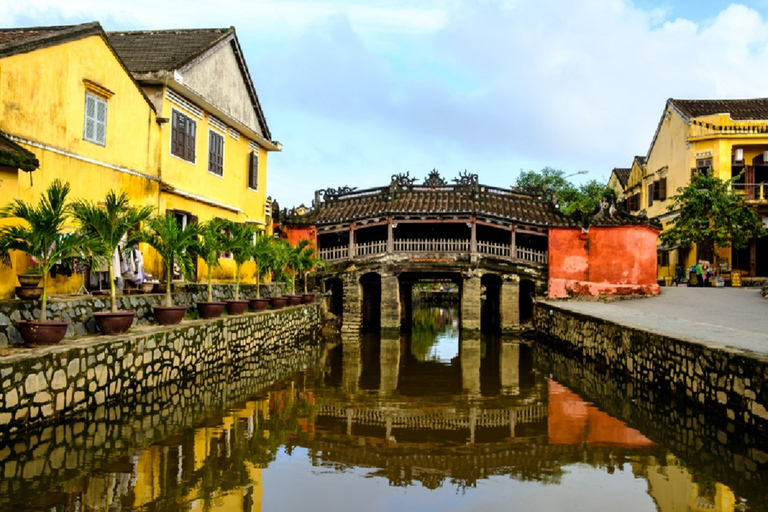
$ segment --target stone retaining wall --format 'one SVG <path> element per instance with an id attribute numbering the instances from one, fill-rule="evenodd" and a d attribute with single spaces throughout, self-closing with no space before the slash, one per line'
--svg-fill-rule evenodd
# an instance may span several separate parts
<path id="1" fill-rule="evenodd" d="M 70 296 L 52 296 L 48 302 L 48 320 L 59 320 L 72 322 L 65 337 L 79 336 L 98 332 L 93 317 L 94 312 L 107 311 L 111 308 L 109 295 L 72 295 Z M 39 317 L 40 300 L 25 300 L 0 300 L 0 347 L 24 344 L 14 323 L 20 320 L 33 320 Z M 134 325 L 143 325 L 155 322 L 151 306 L 164 304 L 165 294 L 118 295 L 118 310 L 136 310 Z M 196 283 L 190 284 L 178 285 L 178 290 L 173 293 L 174 304 L 187 306 L 194 310 L 196 301 L 207 301 L 207 285 Z M 234 284 L 215 284 L 212 289 L 215 302 L 234 298 Z M 251 298 L 256 296 L 256 286 L 252 284 L 240 285 L 240 298 Z M 270 297 L 276 294 L 274 284 L 260 285 L 261 297 Z"/>
<path id="2" fill-rule="evenodd" d="M 280 310 L 207 320 L 186 321 L 178 326 L 166 327 L 159 326 L 134 328 L 136 332 L 120 336 L 94 336 L 71 340 L 55 346 L 36 349 L 0 358 L 0 438 L 84 410 L 143 393 L 160 385 L 212 370 L 224 364 L 239 361 L 257 354 L 269 354 L 286 344 L 315 337 L 319 332 L 322 320 L 321 304 L 313 304 Z"/>
<path id="3" fill-rule="evenodd" d="M 707 416 L 761 432 L 768 432 L 768 357 L 724 346 L 713 346 L 636 329 L 560 308 L 557 304 L 537 302 L 534 309 L 534 325 L 543 342 L 562 352 L 583 358 L 628 376 L 639 386 L 684 398 L 707 412 Z"/>

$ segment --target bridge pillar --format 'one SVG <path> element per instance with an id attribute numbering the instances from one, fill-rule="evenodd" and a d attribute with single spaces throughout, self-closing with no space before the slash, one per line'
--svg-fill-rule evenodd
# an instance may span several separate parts
<path id="1" fill-rule="evenodd" d="M 480 377 L 481 355 L 481 344 L 479 332 L 467 333 L 463 331 L 460 340 L 460 359 L 462 378 L 462 384 L 463 392 L 469 396 L 480 396 Z"/>
<path id="2" fill-rule="evenodd" d="M 389 274 L 381 274 L 381 330 L 400 330 L 400 295 L 399 280 L 397 276 Z"/>
<path id="3" fill-rule="evenodd" d="M 505 395 L 519 395 L 520 391 L 520 344 L 516 342 L 502 341 L 501 345 L 500 362 L 500 377 L 502 392 Z"/>
<path id="4" fill-rule="evenodd" d="M 519 330 L 520 326 L 520 290 L 519 277 L 515 275 L 513 276 L 507 276 L 502 283 L 500 300 L 501 328 L 502 332 L 515 330 Z"/>
<path id="5" fill-rule="evenodd" d="M 359 333 L 362 326 L 362 288 L 359 282 L 359 276 L 354 272 L 350 272 L 343 275 L 343 311 L 341 333 Z"/>
<path id="6" fill-rule="evenodd" d="M 399 376 L 400 352 L 400 342 L 399 333 L 394 333 L 387 335 L 382 333 L 380 348 L 380 375 L 379 394 L 382 396 L 390 396 L 397 388 Z"/>
<path id="7" fill-rule="evenodd" d="M 342 353 L 342 387 L 345 391 L 350 392 L 358 391 L 360 378 L 362 373 L 361 347 L 360 345 L 359 338 L 350 340 L 343 340 Z"/>
<path id="8" fill-rule="evenodd" d="M 481 327 L 481 280 L 479 275 L 469 275 L 464 277 L 461 289 L 461 329 L 466 331 L 469 330 L 475 330 L 479 331 Z"/>

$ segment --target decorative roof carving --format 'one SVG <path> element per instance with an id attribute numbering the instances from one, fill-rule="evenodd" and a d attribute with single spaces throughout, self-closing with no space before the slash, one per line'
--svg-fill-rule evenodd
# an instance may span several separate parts
<path id="1" fill-rule="evenodd" d="M 357 187 L 342 186 L 336 189 L 332 188 L 327 188 L 318 192 L 327 200 L 338 200 L 340 196 L 351 193 L 357 190 Z"/>
<path id="2" fill-rule="evenodd" d="M 437 169 L 433 169 L 429 174 L 427 178 L 425 178 L 423 185 L 432 188 L 443 187 L 447 185 L 447 183 L 440 175 Z"/>
<path id="3" fill-rule="evenodd" d="M 478 184 L 479 178 L 477 174 L 471 174 L 465 169 L 464 173 L 459 173 L 459 177 L 452 180 L 459 186 L 472 186 Z"/>
<path id="4" fill-rule="evenodd" d="M 392 175 L 391 182 L 392 185 L 403 188 L 412 186 L 417 180 L 415 177 L 411 178 L 409 172 Z"/>

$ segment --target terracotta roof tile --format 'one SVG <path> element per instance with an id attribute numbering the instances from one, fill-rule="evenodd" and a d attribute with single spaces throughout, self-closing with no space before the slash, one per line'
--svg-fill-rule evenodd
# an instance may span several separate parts
<path id="1" fill-rule="evenodd" d="M 476 189 L 450 186 L 433 189 L 418 186 L 394 191 L 389 187 L 353 192 L 334 198 L 323 200 L 319 205 L 302 216 L 294 215 L 286 218 L 285 223 L 291 225 L 328 225 L 392 215 L 397 216 L 413 215 L 446 216 L 460 215 L 464 216 L 477 215 L 488 219 L 538 226 L 573 226 L 575 222 L 558 210 L 549 202 L 509 190 L 478 185 Z"/>
<path id="2" fill-rule="evenodd" d="M 28 171 L 33 171 L 39 167 L 39 162 L 35 154 L 11 140 L 4 134 L 0 131 L 0 165 Z"/>
<path id="3" fill-rule="evenodd" d="M 24 53 L 93 35 L 105 35 L 98 21 L 77 25 L 40 27 L 12 28 L 0 29 L 0 57 Z"/>
<path id="4" fill-rule="evenodd" d="M 631 169 L 627 168 L 614 168 L 613 171 L 616 175 L 619 181 L 622 186 L 626 186 L 628 180 L 631 173 Z"/>
<path id="5" fill-rule="evenodd" d="M 691 100 L 669 99 L 670 103 L 674 105 L 677 109 L 690 119 L 692 118 L 717 114 L 730 114 L 731 118 L 735 120 L 768 120 L 768 98 L 756 98 L 754 99 L 712 100 Z"/>

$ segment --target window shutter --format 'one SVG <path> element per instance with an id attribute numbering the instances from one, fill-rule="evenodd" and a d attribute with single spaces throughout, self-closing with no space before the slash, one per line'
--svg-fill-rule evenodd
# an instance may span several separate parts
<path id="1" fill-rule="evenodd" d="M 650 183 L 647 188 L 648 194 L 648 207 L 650 207 L 653 205 L 654 193 L 654 184 Z"/>
<path id="2" fill-rule="evenodd" d="M 665 177 L 666 178 L 661 178 L 659 182 L 659 200 L 664 202 L 667 198 L 667 178 Z"/>
<path id="3" fill-rule="evenodd" d="M 101 144 L 105 144 L 106 134 L 107 105 L 106 101 L 101 100 L 97 100 L 94 98 L 96 105 L 96 127 L 95 140 Z"/>
<path id="4" fill-rule="evenodd" d="M 249 180 L 248 185 L 250 189 L 257 190 L 258 188 L 258 153 L 251 151 L 249 161 Z"/>
<path id="5" fill-rule="evenodd" d="M 84 138 L 87 140 L 94 140 L 96 132 L 96 101 L 94 97 L 90 95 L 86 95 L 85 98 L 86 102 L 85 107 L 85 121 Z"/>

